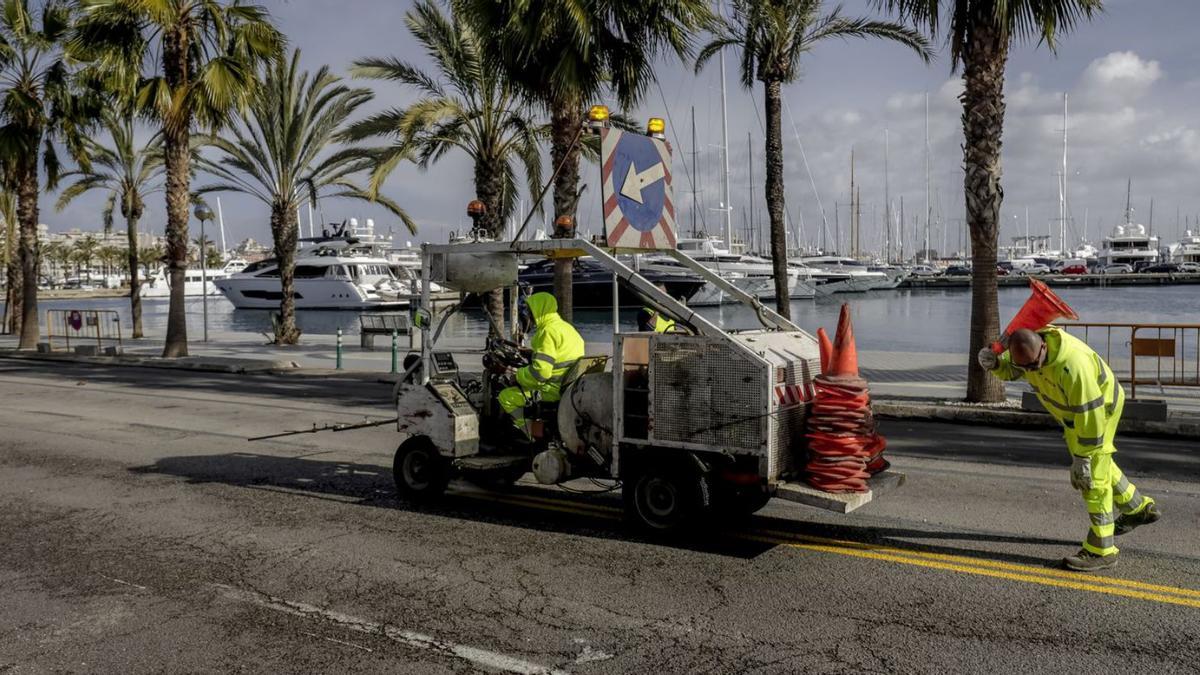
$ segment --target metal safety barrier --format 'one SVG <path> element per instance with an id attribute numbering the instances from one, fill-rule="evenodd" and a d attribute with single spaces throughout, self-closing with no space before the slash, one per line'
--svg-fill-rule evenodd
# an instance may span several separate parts
<path id="1" fill-rule="evenodd" d="M 1108 362 L 1118 380 L 1130 386 L 1130 398 L 1137 398 L 1137 385 L 1156 385 L 1161 389 L 1165 387 L 1200 387 L 1200 324 L 1158 323 L 1094 323 L 1074 322 L 1055 324 L 1086 342 Z"/>
<path id="2" fill-rule="evenodd" d="M 47 326 L 48 334 L 47 339 L 51 351 L 61 348 L 70 351 L 73 347 L 95 345 L 99 353 L 107 347 L 119 348 L 122 343 L 122 334 L 119 313 L 114 310 L 104 310 L 52 309 L 46 311 Z"/>

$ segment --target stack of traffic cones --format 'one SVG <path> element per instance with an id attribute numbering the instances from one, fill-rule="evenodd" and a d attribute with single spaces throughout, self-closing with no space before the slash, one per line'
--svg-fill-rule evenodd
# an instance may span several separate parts
<path id="1" fill-rule="evenodd" d="M 816 488 L 830 492 L 864 492 L 868 490 L 866 479 L 889 466 L 883 455 L 887 441 L 877 433 L 871 410 L 867 383 L 859 375 L 856 350 L 848 305 L 843 304 L 835 336 L 832 342 L 823 328 L 818 330 L 822 373 L 813 380 L 815 395 L 807 422 L 808 460 L 806 467 L 806 480 Z"/>

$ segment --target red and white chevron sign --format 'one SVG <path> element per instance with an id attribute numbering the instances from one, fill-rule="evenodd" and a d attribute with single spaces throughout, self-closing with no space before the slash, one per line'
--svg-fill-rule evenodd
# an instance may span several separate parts
<path id="1" fill-rule="evenodd" d="M 668 142 L 639 134 L 604 128 L 601 133 L 602 165 L 602 195 L 607 245 L 616 248 L 654 250 L 675 249 L 675 215 L 672 198 L 671 149 Z"/>
<path id="2" fill-rule="evenodd" d="M 812 401 L 815 393 L 810 385 L 800 384 L 781 384 L 774 387 L 774 394 L 777 405 L 784 406 L 789 406 Z"/>

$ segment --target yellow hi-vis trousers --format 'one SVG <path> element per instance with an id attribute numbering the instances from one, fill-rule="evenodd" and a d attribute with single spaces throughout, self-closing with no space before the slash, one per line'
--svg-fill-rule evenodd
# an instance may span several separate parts
<path id="1" fill-rule="evenodd" d="M 497 398 L 503 410 L 511 416 L 516 427 L 527 434 L 525 415 L 525 408 L 532 400 L 532 396 L 519 386 L 506 387 L 498 394 Z"/>
<path id="2" fill-rule="evenodd" d="M 1114 542 L 1114 504 L 1121 513 L 1129 514 L 1140 512 L 1154 502 L 1152 498 L 1142 496 L 1135 486 L 1127 480 L 1109 452 L 1091 456 L 1092 489 L 1082 491 L 1090 519 L 1090 528 L 1082 548 L 1098 555 L 1110 555 L 1119 552 Z"/>
<path id="3" fill-rule="evenodd" d="M 1090 517 L 1090 527 L 1082 548 L 1098 555 L 1109 555 L 1118 553 L 1114 540 L 1114 504 L 1122 513 L 1129 514 L 1140 512 L 1154 502 L 1152 498 L 1142 496 L 1134 485 L 1130 483 L 1113 459 L 1114 439 L 1123 409 L 1124 398 L 1123 394 L 1118 397 L 1116 406 L 1108 418 L 1104 438 L 1103 452 L 1091 455 L 1092 488 L 1081 491 Z"/>

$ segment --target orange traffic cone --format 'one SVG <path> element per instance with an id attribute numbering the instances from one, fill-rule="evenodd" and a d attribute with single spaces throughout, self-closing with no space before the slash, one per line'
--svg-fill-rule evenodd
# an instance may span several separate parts
<path id="1" fill-rule="evenodd" d="M 843 304 L 833 347 L 833 353 L 829 370 L 830 376 L 853 377 L 859 377 L 857 354 L 848 304 Z"/>
<path id="2" fill-rule="evenodd" d="M 833 345 L 827 333 L 823 327 L 819 327 L 817 333 L 820 355 L 820 368 L 821 374 L 828 374 L 833 352 Z"/>
<path id="3" fill-rule="evenodd" d="M 1077 320 L 1078 316 L 1068 305 L 1055 294 L 1041 280 L 1033 279 L 1030 282 L 1032 293 L 1002 334 L 1006 337 L 1021 329 L 1038 330 L 1061 318 Z M 991 350 L 997 354 L 1002 354 L 1005 348 L 1001 342 L 994 342 Z"/>

